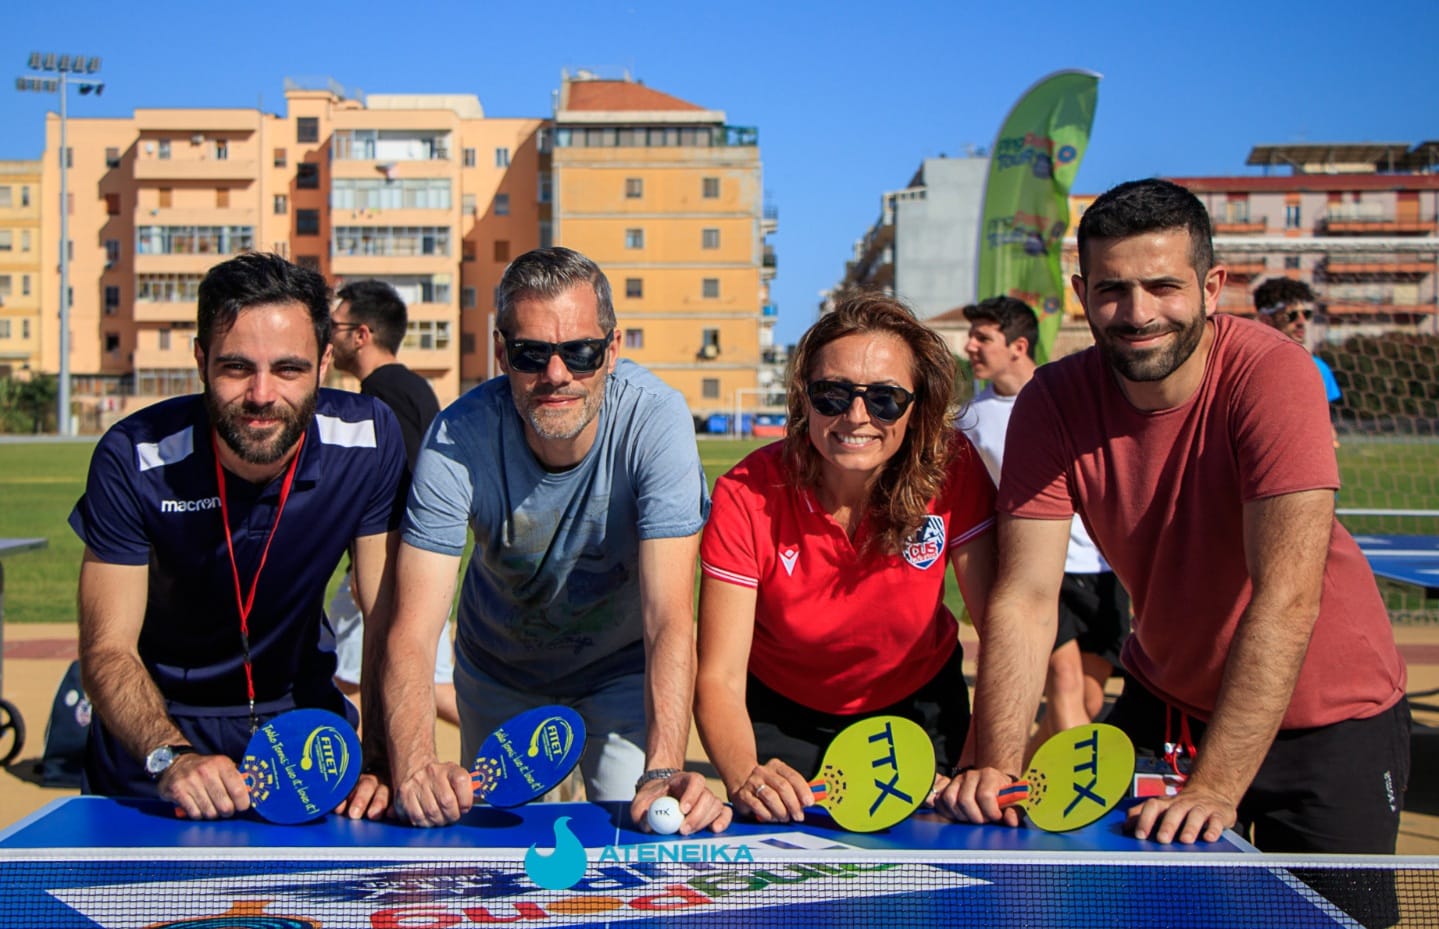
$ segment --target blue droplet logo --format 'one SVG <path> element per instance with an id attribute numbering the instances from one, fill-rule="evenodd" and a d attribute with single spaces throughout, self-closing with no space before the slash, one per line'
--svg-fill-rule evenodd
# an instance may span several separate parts
<path id="1" fill-rule="evenodd" d="M 587 864 L 584 847 L 567 826 L 571 818 L 563 815 L 554 822 L 554 850 L 548 854 L 539 851 L 537 845 L 531 845 L 525 855 L 525 871 L 534 884 L 547 890 L 563 890 L 574 886 L 583 877 Z"/>

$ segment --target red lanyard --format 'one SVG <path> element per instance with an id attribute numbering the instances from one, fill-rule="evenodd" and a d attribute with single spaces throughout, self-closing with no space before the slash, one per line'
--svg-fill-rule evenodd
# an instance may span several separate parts
<path id="1" fill-rule="evenodd" d="M 240 629 L 252 735 L 259 728 L 255 710 L 255 691 L 249 641 L 248 618 L 252 609 L 261 573 L 291 490 L 304 439 L 304 433 L 300 437 L 282 483 L 277 511 L 247 596 L 242 593 L 242 585 L 236 560 L 228 514 L 226 482 L 220 459 L 218 440 L 212 432 L 212 445 L 214 452 L 218 491 L 227 547 L 235 586 L 235 593 L 240 622 Z"/>

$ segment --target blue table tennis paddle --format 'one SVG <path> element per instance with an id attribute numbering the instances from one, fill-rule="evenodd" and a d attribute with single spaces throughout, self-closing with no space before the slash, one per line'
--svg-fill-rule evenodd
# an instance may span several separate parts
<path id="1" fill-rule="evenodd" d="M 360 777 L 361 745 L 355 730 L 344 718 L 322 709 L 295 709 L 274 717 L 251 736 L 239 766 L 251 798 L 252 809 L 262 818 L 278 824 L 299 824 L 320 818 L 335 808 L 348 795 Z M 185 816 L 183 809 L 176 807 L 176 816 Z"/>
<path id="2" fill-rule="evenodd" d="M 586 740 L 586 730 L 582 718 L 571 707 L 548 705 L 525 711 L 506 721 L 487 737 L 477 753 L 472 773 L 472 784 L 475 800 L 497 807 L 518 806 L 550 791 L 568 776 L 580 759 Z"/>

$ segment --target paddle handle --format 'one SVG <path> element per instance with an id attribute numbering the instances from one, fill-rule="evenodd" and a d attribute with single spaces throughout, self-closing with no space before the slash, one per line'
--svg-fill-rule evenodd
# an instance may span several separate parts
<path id="1" fill-rule="evenodd" d="M 809 786 L 811 791 L 811 804 L 819 804 L 823 801 L 828 798 L 828 787 L 822 778 L 817 778 L 809 782 Z"/>
<path id="2" fill-rule="evenodd" d="M 999 791 L 997 795 L 999 805 L 1001 809 L 1021 803 L 1029 798 L 1029 784 L 1024 781 L 1018 781 Z"/>

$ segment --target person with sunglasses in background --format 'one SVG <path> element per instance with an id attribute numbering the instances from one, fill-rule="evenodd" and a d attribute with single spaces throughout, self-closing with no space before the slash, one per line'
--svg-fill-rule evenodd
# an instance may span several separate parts
<path id="1" fill-rule="evenodd" d="M 426 827 L 454 822 L 473 805 L 470 775 L 464 766 L 437 758 L 431 677 L 437 640 L 450 612 L 468 527 L 475 537 L 458 604 L 455 681 L 461 725 L 461 760 L 468 762 L 489 733 L 518 712 L 558 702 L 573 707 L 586 722 L 589 736 L 580 764 L 590 801 L 628 800 L 639 824 L 654 800 L 671 795 L 686 815 L 680 832 L 726 828 L 731 815 L 697 772 L 684 772 L 694 677 L 693 584 L 698 541 L 710 501 L 684 396 L 635 363 L 618 358 L 620 342 L 609 282 L 597 264 L 575 251 L 555 246 L 527 252 L 507 267 L 499 287 L 494 350 L 503 374 L 466 393 L 437 417 L 417 461 L 398 557 L 396 615 L 386 640 L 385 694 L 395 807 L 401 818 Z"/>
<path id="2" fill-rule="evenodd" d="M 1253 299 L 1258 318 L 1306 348 L 1310 349 L 1307 337 L 1308 324 L 1314 316 L 1315 294 L 1306 282 L 1286 278 L 1270 278 L 1259 285 L 1254 292 Z M 1311 355 L 1323 381 L 1326 397 L 1331 406 L 1342 399 L 1342 393 L 1330 365 L 1311 351 Z M 1336 429 L 1331 425 L 1334 447 L 1339 447 Z"/>
<path id="3" fill-rule="evenodd" d="M 977 450 L 955 427 L 954 359 L 946 343 L 894 298 L 866 293 L 842 301 L 804 334 L 791 361 L 786 438 L 748 455 L 717 482 L 712 516 L 703 534 L 696 717 L 699 734 L 737 812 L 763 822 L 800 821 L 825 747 L 844 726 L 867 716 L 894 714 L 913 719 L 929 732 L 944 770 L 961 760 L 970 714 L 956 619 L 943 602 L 945 571 L 952 566 L 975 626 L 981 627 L 995 562 L 993 536 L 995 487 Z"/>

